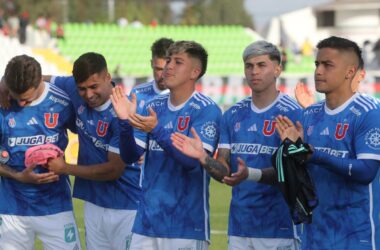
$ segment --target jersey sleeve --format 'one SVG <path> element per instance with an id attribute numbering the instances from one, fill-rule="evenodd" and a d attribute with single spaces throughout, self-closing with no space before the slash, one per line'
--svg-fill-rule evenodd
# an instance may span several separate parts
<path id="1" fill-rule="evenodd" d="M 51 79 L 51 83 L 56 85 L 59 88 L 65 91 L 70 97 L 73 93 L 77 92 L 77 88 L 74 77 L 70 76 L 70 77 L 57 76 L 53 76 Z"/>
<path id="2" fill-rule="evenodd" d="M 198 116 L 194 119 L 191 125 L 194 128 L 201 139 L 202 140 L 204 149 L 211 153 L 215 151 L 218 143 L 220 132 L 220 125 L 222 116 L 221 111 L 218 106 L 214 105 L 210 105 L 203 109 L 202 109 Z"/>
<path id="3" fill-rule="evenodd" d="M 229 112 L 225 112 L 227 113 L 224 113 L 220 123 L 220 139 L 219 143 L 218 148 L 229 149 L 231 149 L 231 137 L 229 127 L 230 122 L 229 121 Z"/>
<path id="4" fill-rule="evenodd" d="M 116 154 L 120 154 L 119 143 L 120 133 L 119 124 L 117 119 L 113 119 L 113 120 L 111 124 L 111 138 L 110 138 L 108 151 Z"/>
<path id="5" fill-rule="evenodd" d="M 357 159 L 370 159 L 380 161 L 380 125 L 377 119 L 380 115 L 380 109 L 375 109 L 366 113 L 368 115 L 363 116 L 355 129 L 354 145 L 356 152 Z"/>

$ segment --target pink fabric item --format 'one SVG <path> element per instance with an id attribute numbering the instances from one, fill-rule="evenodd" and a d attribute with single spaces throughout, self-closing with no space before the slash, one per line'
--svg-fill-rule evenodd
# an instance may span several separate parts
<path id="1" fill-rule="evenodd" d="M 47 163 L 48 159 L 55 158 L 62 156 L 64 154 L 62 150 L 58 147 L 56 145 L 50 144 L 44 144 L 46 145 L 42 145 L 34 146 L 28 149 L 25 153 L 25 166 L 27 167 L 31 167 L 37 165 L 43 165 Z"/>

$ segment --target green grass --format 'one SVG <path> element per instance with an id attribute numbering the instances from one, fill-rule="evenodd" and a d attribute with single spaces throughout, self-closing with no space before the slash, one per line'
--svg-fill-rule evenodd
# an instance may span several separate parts
<path id="1" fill-rule="evenodd" d="M 228 215 L 228 209 L 231 197 L 231 188 L 225 185 L 220 184 L 213 180 L 212 180 L 210 184 L 210 209 L 211 237 L 212 242 L 210 246 L 209 250 L 220 250 L 227 249 L 227 237 Z M 82 249 L 85 250 L 84 230 L 83 213 L 83 201 L 74 198 L 73 201 L 74 205 L 74 209 L 82 246 Z M 38 239 L 35 246 L 35 250 L 42 250 L 42 244 Z"/>

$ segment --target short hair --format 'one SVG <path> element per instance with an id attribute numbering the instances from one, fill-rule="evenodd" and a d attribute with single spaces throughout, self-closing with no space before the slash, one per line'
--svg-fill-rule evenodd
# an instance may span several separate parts
<path id="1" fill-rule="evenodd" d="M 177 41 L 170 45 L 170 46 L 167 51 L 167 56 L 170 56 L 174 54 L 183 53 L 181 52 L 187 53 L 189 57 L 197 59 L 201 62 L 201 72 L 199 76 L 198 75 L 198 79 L 202 77 L 205 73 L 207 69 L 208 54 L 204 47 L 200 44 L 194 41 Z"/>
<path id="2" fill-rule="evenodd" d="M 341 51 L 352 52 L 356 55 L 358 62 L 358 69 L 363 69 L 364 67 L 364 61 L 362 57 L 362 52 L 359 46 L 354 42 L 348 39 L 347 39 L 340 37 L 332 36 L 330 37 L 320 41 L 317 45 L 316 47 L 319 49 L 326 48 L 332 48 Z"/>
<path id="3" fill-rule="evenodd" d="M 255 56 L 268 55 L 271 61 L 277 61 L 280 65 L 281 61 L 281 54 L 277 47 L 271 43 L 268 42 L 263 40 L 261 40 L 252 43 L 246 47 L 243 53 L 242 57 L 244 62 L 250 58 L 250 57 Z"/>
<path id="4" fill-rule="evenodd" d="M 157 40 L 152 44 L 151 49 L 152 54 L 152 58 L 156 57 L 159 58 L 165 58 L 166 56 L 166 52 L 172 43 L 174 43 L 174 40 L 168 38 L 164 38 L 164 37 Z"/>
<path id="5" fill-rule="evenodd" d="M 72 73 L 76 83 L 81 83 L 87 80 L 90 76 L 94 74 L 99 73 L 107 69 L 107 64 L 105 59 L 103 55 L 93 52 L 90 52 L 83 54 L 74 62 L 73 69 Z"/>
<path id="6" fill-rule="evenodd" d="M 8 63 L 5 70 L 4 76 L 4 80 L 8 89 L 12 92 L 18 94 L 22 94 L 32 88 L 37 88 L 41 82 L 42 78 L 41 67 L 38 61 L 34 58 L 27 55 L 18 55 L 20 56 L 13 57 Z"/>

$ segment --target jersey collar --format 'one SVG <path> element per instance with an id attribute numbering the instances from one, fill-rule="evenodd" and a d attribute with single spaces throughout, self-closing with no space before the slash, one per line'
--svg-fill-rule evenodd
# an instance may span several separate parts
<path id="1" fill-rule="evenodd" d="M 170 95 L 168 95 L 168 109 L 171 111 L 177 111 L 183 108 L 186 104 L 196 93 L 196 91 L 194 91 L 190 97 L 183 103 L 177 106 L 174 106 L 170 101 Z"/>
<path id="2" fill-rule="evenodd" d="M 94 108 L 95 110 L 100 112 L 105 110 L 111 105 L 111 101 L 109 98 L 105 103 L 99 106 Z"/>
<path id="3" fill-rule="evenodd" d="M 339 113 L 345 109 L 353 100 L 357 98 L 360 94 L 356 92 L 353 96 L 352 96 L 344 103 L 338 107 L 332 110 L 328 108 L 325 101 L 324 105 L 324 109 L 326 113 L 326 114 L 331 115 L 335 115 Z"/>
<path id="4" fill-rule="evenodd" d="M 49 91 L 50 87 L 48 83 L 44 82 L 41 84 L 44 84 L 44 89 L 42 93 L 38 98 L 31 102 L 28 106 L 35 106 L 41 103 L 46 97 Z"/>
<path id="5" fill-rule="evenodd" d="M 253 111 L 257 113 L 261 113 L 265 112 L 270 109 L 282 98 L 283 94 L 284 93 L 279 92 L 275 100 L 270 104 L 267 107 L 260 109 L 254 105 L 253 100 L 251 100 L 251 107 L 252 111 Z"/>

